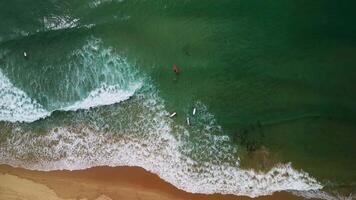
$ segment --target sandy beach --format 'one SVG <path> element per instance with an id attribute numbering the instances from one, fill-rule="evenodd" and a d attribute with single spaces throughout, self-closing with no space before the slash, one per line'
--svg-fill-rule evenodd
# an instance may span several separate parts
<path id="1" fill-rule="evenodd" d="M 214 200 L 218 199 L 225 200 L 246 200 L 252 198 L 216 194 L 212 195 L 194 194 L 185 192 L 160 179 L 157 175 L 150 173 L 141 168 L 135 167 L 97 167 L 84 170 L 70 171 L 51 171 L 49 172 L 35 171 L 12 167 L 5 165 L 0 165 L 0 200 L 22 199 L 31 200 L 69 200 L 73 199 L 102 200 L 116 199 L 135 200 L 165 200 L 171 199 L 176 200 L 180 199 L 203 200 L 201 199 Z M 270 200 L 277 199 L 290 200 L 303 199 L 284 192 L 257 198 L 256 199 L 262 200 Z"/>

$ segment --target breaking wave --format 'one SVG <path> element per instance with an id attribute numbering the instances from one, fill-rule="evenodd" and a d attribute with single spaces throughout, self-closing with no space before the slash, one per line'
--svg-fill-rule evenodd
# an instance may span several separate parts
<path id="1" fill-rule="evenodd" d="M 75 111 L 81 109 L 87 109 L 98 106 L 114 104 L 129 99 L 142 85 L 142 80 L 137 76 L 134 68 L 124 59 L 115 54 L 112 49 L 102 49 L 102 43 L 100 39 L 91 38 L 83 48 L 72 52 L 68 57 L 73 61 L 69 62 L 64 70 L 68 70 L 68 73 L 64 75 L 62 79 L 56 80 L 51 80 L 45 76 L 45 78 L 38 80 L 29 79 L 28 82 L 35 82 L 34 87 L 27 88 L 32 95 L 31 98 L 28 93 L 15 86 L 5 74 L 0 70 L 0 121 L 19 122 L 32 122 L 50 116 L 52 112 L 57 110 L 68 111 Z M 55 95 L 51 96 L 47 90 L 52 90 L 57 87 L 58 91 Z M 54 84 L 56 86 L 47 89 L 42 85 Z M 14 67 L 12 63 L 4 65 L 8 68 Z M 28 77 L 36 77 L 36 70 L 34 74 Z M 16 75 L 20 78 L 27 79 L 23 76 Z M 52 69 L 60 71 L 60 67 Z M 37 95 L 39 100 L 35 100 Z M 47 102 L 42 104 L 40 102 Z"/>
<path id="2" fill-rule="evenodd" d="M 229 145 L 230 141 L 229 137 L 221 133 L 219 127 L 204 106 L 198 103 L 193 127 L 189 128 L 175 123 L 169 117 L 164 105 L 155 92 L 141 91 L 131 99 L 120 104 L 94 109 L 89 112 L 76 113 L 75 122 L 67 126 L 59 126 L 52 128 L 44 135 L 39 135 L 25 128 L 17 127 L 12 129 L 11 135 L 0 144 L 0 161 L 4 164 L 45 171 L 64 169 L 71 170 L 82 169 L 97 166 L 138 166 L 158 175 L 175 186 L 188 192 L 209 194 L 216 193 L 242 195 L 253 197 L 270 194 L 276 191 L 291 190 L 317 190 L 323 187 L 305 172 L 294 170 L 290 164 L 280 164 L 266 173 L 250 170 L 240 169 L 235 147 Z M 202 133 L 197 143 L 190 143 L 198 132 Z M 108 108 L 111 112 L 108 116 Z"/>
<path id="3" fill-rule="evenodd" d="M 30 122 L 48 116 L 50 113 L 43 108 L 40 104 L 28 97 L 26 93 L 19 89 L 14 86 L 6 76 L 0 71 L 0 121 L 11 121 L 9 122 L 23 121 Z"/>
<path id="4" fill-rule="evenodd" d="M 137 70 L 111 48 L 104 48 L 101 41 L 94 38 L 81 48 L 68 55 L 69 64 L 65 66 L 61 63 L 54 67 L 57 71 L 66 70 L 70 73 L 61 74 L 53 84 L 60 92 L 49 98 L 47 88 L 39 87 L 20 89 L 13 84 L 4 72 L 0 72 L 0 120 L 13 122 L 20 121 L 30 122 L 49 116 L 54 110 L 75 111 L 66 113 L 67 122 L 63 123 L 59 120 L 52 120 L 53 116 L 43 120 L 47 127 L 41 135 L 25 124 L 13 123 L 0 124 L 10 128 L 0 131 L 0 164 L 8 164 L 30 169 L 43 170 L 52 170 L 65 169 L 69 170 L 82 169 L 97 166 L 138 166 L 158 175 L 175 186 L 188 192 L 209 194 L 216 193 L 242 195 L 253 197 L 270 194 L 276 191 L 291 190 L 298 191 L 317 190 L 322 188 L 321 184 L 304 172 L 293 169 L 290 164 L 281 164 L 264 173 L 240 168 L 236 147 L 217 123 L 214 116 L 202 102 L 194 103 L 198 113 L 189 116 L 191 120 L 191 127 L 169 119 L 164 102 L 159 96 L 154 84 L 138 75 Z M 48 79 L 36 79 L 38 83 L 45 84 Z M 14 66 L 9 63 L 5 63 L 5 70 Z"/>
<path id="5" fill-rule="evenodd" d="M 53 111 L 48 111 L 43 108 L 37 101 L 30 98 L 26 93 L 15 87 L 13 85 L 0 71 L 0 121 L 19 122 L 31 122 L 50 116 Z M 71 105 L 63 108 L 59 108 L 58 110 L 67 111 L 76 111 L 82 109 L 87 109 L 95 107 L 104 105 L 108 105 L 120 102 L 128 99 L 134 95 L 135 91 L 141 87 L 139 83 L 126 90 L 121 90 L 119 86 L 109 86 L 105 85 L 91 92 L 85 99 L 78 101 Z"/>

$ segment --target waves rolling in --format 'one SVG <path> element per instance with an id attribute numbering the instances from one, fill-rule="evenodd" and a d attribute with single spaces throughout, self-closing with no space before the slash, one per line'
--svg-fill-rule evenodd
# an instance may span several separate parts
<path id="1" fill-rule="evenodd" d="M 356 161 L 349 156 L 355 154 L 356 109 L 355 76 L 355 15 L 351 5 L 332 1 L 308 1 L 289 3 L 281 0 L 267 1 L 147 1 L 137 0 L 43 1 L 39 3 L 16 1 L 0 1 L 0 97 L 0 163 L 40 170 L 77 169 L 106 165 L 115 166 L 141 166 L 180 188 L 191 192 L 245 195 L 253 197 L 287 190 L 305 198 L 338 199 L 343 197 L 328 195 L 339 193 L 345 196 L 355 191 L 355 177 Z M 173 74 L 171 67 L 174 63 L 182 69 L 180 75 Z M 168 117 L 171 112 L 177 112 L 175 118 Z M 192 114 L 192 108 L 196 108 L 196 115 Z"/>
<path id="2" fill-rule="evenodd" d="M 201 137 L 201 142 L 193 145 L 188 142 L 194 137 L 194 131 L 190 132 L 184 126 L 176 125 L 167 116 L 167 112 L 154 92 L 150 94 L 146 93 L 121 104 L 114 106 L 111 111 L 115 110 L 115 115 L 105 116 L 105 109 L 83 114 L 83 118 L 72 125 L 65 127 L 57 127 L 50 130 L 44 135 L 37 135 L 30 131 L 22 130 L 19 126 L 1 145 L 1 152 L 0 156 L 2 163 L 38 170 L 81 169 L 96 166 L 139 166 L 159 175 L 163 179 L 184 190 L 197 193 L 217 193 L 243 195 L 254 197 L 269 194 L 275 191 L 286 190 L 301 190 L 320 189 L 321 185 L 305 173 L 296 171 L 289 165 L 278 165 L 266 173 L 241 169 L 233 154 L 235 149 L 228 146 L 229 138 L 214 131 L 211 123 L 205 125 L 205 136 Z M 205 116 L 198 116 L 197 122 L 204 121 Z M 82 119 L 92 118 L 90 122 Z M 199 157 L 205 158 L 199 161 Z M 202 111 L 201 115 L 207 114 Z M 199 110 L 205 107 L 198 107 Z M 15 156 L 12 152 L 16 152 Z"/>
<path id="3" fill-rule="evenodd" d="M 14 122 L 18 121 L 23 122 L 32 122 L 50 115 L 53 111 L 60 110 L 68 111 L 71 110 L 86 109 L 102 105 L 107 105 L 119 102 L 130 98 L 141 85 L 141 81 L 138 77 L 134 67 L 131 66 L 123 59 L 114 54 L 112 49 L 101 49 L 101 41 L 91 37 L 86 45 L 68 55 L 69 63 L 57 68 L 56 64 L 52 63 L 36 71 L 27 74 L 15 73 L 19 71 L 11 69 L 16 68 L 15 63 L 10 62 L 5 64 L 5 69 L 12 73 L 16 80 L 26 79 L 18 82 L 25 87 L 26 92 L 17 87 L 0 71 L 0 81 L 1 85 L 0 98 L 1 105 L 0 116 L 0 120 Z M 45 74 L 47 70 L 56 69 L 60 70 L 59 74 Z M 28 85 L 24 85 L 26 81 L 31 83 Z M 32 93 L 31 97 L 26 93 Z M 38 73 L 43 76 L 38 76 Z M 38 79 L 33 77 L 39 77 Z"/>
<path id="4" fill-rule="evenodd" d="M 105 47 L 99 39 L 90 38 L 83 47 L 68 54 L 68 64 L 63 66 L 52 64 L 58 67 L 59 77 L 52 77 L 51 84 L 57 89 L 54 94 L 42 86 L 49 81 L 48 77 L 36 79 L 36 84 L 22 90 L 15 86 L 2 72 L 0 76 L 1 85 L 0 102 L 0 120 L 14 122 L 32 122 L 41 118 L 49 117 L 40 121 L 53 125 L 45 130 L 43 134 L 38 134 L 32 129 L 18 123 L 1 125 L 10 128 L 10 133 L 2 133 L 0 144 L 0 163 L 37 170 L 80 169 L 96 166 L 140 166 L 152 172 L 181 189 L 196 193 L 217 193 L 243 195 L 254 197 L 284 190 L 315 190 L 323 187 L 305 172 L 294 170 L 290 164 L 281 164 L 264 173 L 240 168 L 237 150 L 208 109 L 202 102 L 196 102 L 197 114 L 191 117 L 193 125 L 191 127 L 175 122 L 169 118 L 165 105 L 153 83 L 138 72 L 132 64 L 120 57 L 111 47 Z M 55 110 L 69 111 L 66 116 L 73 120 L 69 123 L 63 124 L 59 121 L 53 122 L 49 116 Z M 9 69 L 15 66 L 8 62 L 4 70 L 16 79 Z"/>
<path id="5" fill-rule="evenodd" d="M 3 75 L 0 70 L 0 121 L 8 121 L 12 122 L 21 121 L 31 122 L 49 115 L 48 111 L 47 111 L 39 104 L 34 100 L 27 96 L 27 94 L 13 85 L 7 77 Z"/>

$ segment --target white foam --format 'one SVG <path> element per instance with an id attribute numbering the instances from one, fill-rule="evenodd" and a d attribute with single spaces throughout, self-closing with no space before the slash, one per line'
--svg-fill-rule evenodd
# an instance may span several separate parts
<path id="1" fill-rule="evenodd" d="M 125 0 L 92 0 L 94 1 L 90 2 L 89 6 L 92 8 L 95 8 L 101 6 L 103 4 L 114 2 L 118 2 L 120 3 L 124 1 Z"/>
<path id="2" fill-rule="evenodd" d="M 13 85 L 5 75 L 0 71 L 0 121 L 19 122 L 31 122 L 50 116 L 53 111 L 48 111 L 36 101 L 32 99 L 24 92 Z M 87 109 L 99 106 L 105 105 L 109 105 L 123 101 L 128 99 L 134 95 L 135 91 L 141 87 L 141 83 L 137 83 L 131 85 L 128 89 L 124 90 L 117 86 L 110 86 L 104 85 L 99 88 L 94 90 L 83 100 L 76 102 L 68 107 L 56 109 L 56 110 L 71 111 L 69 110 L 75 111 L 81 109 Z"/>
<path id="3" fill-rule="evenodd" d="M 36 120 L 42 118 L 46 117 L 50 115 L 50 113 L 34 100 L 31 99 L 26 93 L 14 86 L 6 76 L 0 71 L 0 121 L 7 121 L 14 122 L 18 121 L 23 122 L 31 122 Z"/>
<path id="4" fill-rule="evenodd" d="M 0 121 L 21 122 L 32 122 L 50 116 L 52 112 L 57 110 L 68 111 L 74 111 L 82 109 L 87 109 L 99 106 L 108 105 L 121 102 L 130 98 L 142 85 L 142 80 L 136 76 L 134 67 L 130 66 L 126 60 L 115 54 L 113 49 L 109 48 L 102 48 L 102 43 L 100 39 L 90 38 L 84 46 L 80 49 L 73 51 L 71 56 L 76 56 L 82 59 L 79 64 L 75 62 L 73 65 L 83 64 L 86 68 L 86 73 L 91 73 L 98 77 L 89 79 L 85 79 L 84 82 L 99 82 L 99 75 L 108 75 L 108 80 L 103 80 L 101 84 L 95 88 L 85 97 L 75 102 L 63 102 L 61 98 L 57 104 L 52 102 L 51 109 L 47 109 L 35 100 L 30 98 L 24 91 L 14 86 L 6 76 L 0 70 Z M 77 78 L 83 75 L 76 71 L 67 73 L 74 73 L 73 83 L 71 80 L 63 80 L 62 85 L 71 87 L 72 91 L 77 92 L 83 85 L 74 85 L 79 82 Z M 102 66 L 97 67 L 95 61 L 98 60 L 107 60 Z M 84 96 L 79 92 L 74 95 L 80 96 Z M 112 63 L 117 63 L 113 66 Z M 110 69 L 114 68 L 116 71 Z M 72 68 L 79 69 L 74 67 Z"/>
<path id="5" fill-rule="evenodd" d="M 57 30 L 69 28 L 73 28 L 78 26 L 79 24 L 79 19 L 70 17 L 71 16 L 49 16 L 43 18 L 43 23 L 46 30 Z"/>
<path id="6" fill-rule="evenodd" d="M 230 145 L 230 138 L 222 133 L 222 129 L 216 122 L 214 117 L 202 103 L 195 104 L 196 112 L 192 122 L 193 126 L 188 129 L 175 123 L 169 118 L 163 102 L 158 96 L 157 91 L 152 88 L 142 91 L 124 107 L 117 105 L 109 109 L 118 109 L 100 116 L 95 109 L 80 113 L 93 115 L 83 119 L 65 127 L 60 127 L 49 129 L 47 134 L 38 135 L 27 129 L 23 130 L 20 125 L 16 125 L 11 134 L 0 141 L 0 163 L 32 169 L 43 170 L 49 170 L 66 169 L 70 170 L 87 168 L 95 166 L 140 166 L 153 173 L 158 174 L 161 178 L 186 191 L 197 193 L 216 193 L 242 195 L 253 197 L 270 194 L 276 191 L 287 190 L 317 190 L 323 187 L 305 172 L 294 170 L 290 164 L 282 164 L 277 166 L 265 173 L 240 168 L 235 147 Z M 9 121 L 31 121 L 51 114 L 39 104 L 13 85 L 4 75 L 0 74 L 0 118 Z M 85 109 L 101 105 L 107 105 L 122 101 L 132 96 L 141 85 L 134 81 L 136 76 L 126 72 L 128 66 L 123 66 L 122 71 L 126 78 L 121 80 L 127 87 L 120 87 L 116 85 L 102 85 L 88 94 L 85 98 L 61 109 L 72 110 Z M 95 41 L 76 53 L 83 58 L 90 57 L 86 61 L 88 66 L 94 63 L 89 59 L 96 57 L 89 53 L 101 51 L 99 42 Z M 115 59 L 110 48 L 103 52 L 110 59 Z M 145 88 L 151 85 L 146 83 Z M 115 130 L 114 126 L 120 127 Z"/>
<path id="7" fill-rule="evenodd" d="M 130 88 L 125 90 L 121 89 L 118 85 L 116 86 L 110 86 L 104 85 L 101 87 L 91 92 L 90 93 L 84 100 L 78 101 L 71 105 L 67 107 L 61 109 L 61 110 L 68 111 L 70 110 L 75 111 L 81 109 L 87 109 L 99 106 L 108 105 L 109 105 L 123 101 L 128 99 L 133 96 L 136 90 L 140 88 L 141 88 L 141 84 L 137 83 L 138 84 L 133 84 Z"/>
<path id="8" fill-rule="evenodd" d="M 188 192 L 209 194 L 216 193 L 242 195 L 253 197 L 270 194 L 276 191 L 291 190 L 317 190 L 323 188 L 320 184 L 306 173 L 294 170 L 290 164 L 282 164 L 275 167 L 266 173 L 259 172 L 239 168 L 238 163 L 234 164 L 224 162 L 221 158 L 227 157 L 213 157 L 214 151 L 222 146 L 220 142 L 225 142 L 230 139 L 226 136 L 213 135 L 208 131 L 204 131 L 207 138 L 205 142 L 199 145 L 205 150 L 203 153 L 211 156 L 211 160 L 202 161 L 188 155 L 181 148 L 188 148 L 185 143 L 184 135 L 190 136 L 185 127 L 174 127 L 171 119 L 167 117 L 168 113 L 155 95 L 150 95 L 144 101 L 133 106 L 142 108 L 137 114 L 139 119 L 122 116 L 114 119 L 120 124 L 124 120 L 129 121 L 128 129 L 121 129 L 117 132 L 105 132 L 85 122 L 68 127 L 60 127 L 52 129 L 47 134 L 34 136 L 36 134 L 18 129 L 4 142 L 0 146 L 0 163 L 40 170 L 51 170 L 66 169 L 70 170 L 81 169 L 97 166 L 140 166 L 153 173 L 157 174 L 163 179 Z M 121 114 L 129 113 L 129 117 L 133 112 L 129 110 L 123 110 Z M 139 102 L 140 95 L 138 100 L 134 99 L 130 104 Z M 177 129 L 181 129 L 177 134 L 173 131 Z"/>
<path id="9" fill-rule="evenodd" d="M 92 1 L 89 5 L 91 8 L 95 8 L 105 3 L 110 3 L 113 1 L 111 0 L 96 0 Z"/>

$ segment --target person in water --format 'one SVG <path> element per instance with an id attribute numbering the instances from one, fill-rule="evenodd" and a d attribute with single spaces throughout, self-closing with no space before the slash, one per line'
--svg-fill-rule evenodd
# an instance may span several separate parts
<path id="1" fill-rule="evenodd" d="M 175 64 L 173 64 L 173 68 L 172 68 L 174 72 L 174 73 L 178 75 L 180 72 L 180 68 Z"/>

